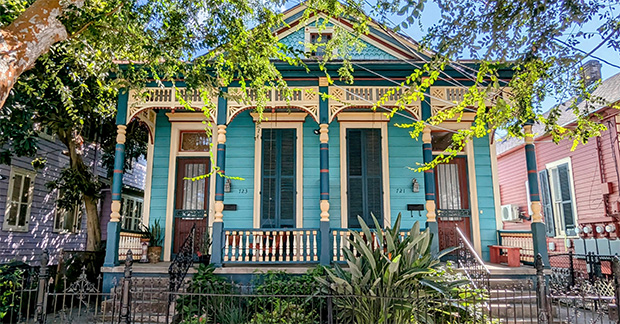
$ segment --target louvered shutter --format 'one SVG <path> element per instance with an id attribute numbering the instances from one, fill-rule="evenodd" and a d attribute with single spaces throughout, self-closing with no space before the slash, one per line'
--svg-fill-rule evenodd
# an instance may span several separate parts
<path id="1" fill-rule="evenodd" d="M 576 235 L 575 230 L 575 219 L 571 189 L 570 183 L 571 179 L 569 173 L 568 163 L 557 166 L 558 176 L 561 201 L 560 208 L 565 227 L 566 234 L 570 236 Z"/>
<path id="2" fill-rule="evenodd" d="M 291 228 L 295 226 L 295 217 L 296 177 L 296 135 L 294 129 L 279 129 L 279 153 L 280 159 L 279 168 L 280 166 L 279 175 L 280 173 L 279 186 L 280 200 L 279 217 L 280 227 L 284 227 Z"/>
<path id="3" fill-rule="evenodd" d="M 542 210 L 545 222 L 547 236 L 551 237 L 555 237 L 555 226 L 551 196 L 549 182 L 548 172 L 546 169 L 539 172 L 539 183 L 540 187 L 541 199 Z"/>
<path id="4" fill-rule="evenodd" d="M 359 228 L 360 226 L 357 216 L 365 217 L 364 212 L 364 178 L 362 155 L 362 130 L 356 129 L 350 129 L 347 133 L 347 139 L 348 187 L 348 226 L 351 228 Z"/>
<path id="5" fill-rule="evenodd" d="M 348 209 L 348 222 L 350 228 L 359 228 L 360 226 L 357 216 L 361 216 L 367 224 L 371 225 L 373 223 L 371 215 L 373 215 L 379 220 L 382 226 L 383 214 L 383 201 L 381 143 L 381 136 L 380 129 L 349 129 L 347 132 L 347 143 Z"/>
<path id="6" fill-rule="evenodd" d="M 261 216 L 261 227 L 268 228 L 295 227 L 296 183 L 296 133 L 294 129 L 263 129 L 262 134 L 262 146 L 263 150 L 262 159 Z"/>

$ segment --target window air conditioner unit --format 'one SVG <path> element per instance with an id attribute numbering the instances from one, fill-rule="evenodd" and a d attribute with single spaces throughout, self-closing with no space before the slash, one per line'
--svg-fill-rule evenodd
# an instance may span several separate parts
<path id="1" fill-rule="evenodd" d="M 519 213 L 519 209 L 518 205 L 512 204 L 508 205 L 505 205 L 501 206 L 502 220 L 502 221 L 507 222 L 515 222 L 520 221 Z"/>

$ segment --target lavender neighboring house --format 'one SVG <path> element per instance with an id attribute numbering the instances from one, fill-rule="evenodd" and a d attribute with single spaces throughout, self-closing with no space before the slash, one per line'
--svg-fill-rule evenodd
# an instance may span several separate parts
<path id="1" fill-rule="evenodd" d="M 45 184 L 58 178 L 62 169 L 69 164 L 64 145 L 48 134 L 41 133 L 38 155 L 48 160 L 42 169 L 34 170 L 31 164 L 32 159 L 27 157 L 13 158 L 11 165 L 0 164 L 0 264 L 16 260 L 36 265 L 43 250 L 47 248 L 54 263 L 60 250 L 84 250 L 86 246 L 86 215 L 83 206 L 77 206 L 72 210 L 62 210 L 56 207 L 56 200 L 63 193 L 56 190 L 49 190 Z M 98 208 L 102 217 L 102 238 L 106 238 L 105 231 L 110 212 L 110 193 L 106 170 L 101 165 L 101 153 L 94 144 L 84 146 L 84 161 L 92 168 L 96 166 L 96 173 L 104 184 Z M 133 169 L 125 175 L 123 181 L 127 185 L 122 196 L 141 202 L 143 194 L 146 164 L 145 159 L 140 159 L 134 163 Z M 141 217 L 141 205 L 134 203 L 132 209 L 124 207 L 123 216 L 128 215 L 133 219 Z"/>

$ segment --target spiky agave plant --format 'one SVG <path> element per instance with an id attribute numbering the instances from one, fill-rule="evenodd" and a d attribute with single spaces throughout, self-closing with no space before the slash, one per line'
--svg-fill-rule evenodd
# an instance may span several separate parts
<path id="1" fill-rule="evenodd" d="M 334 300 L 341 321 L 361 324 L 390 323 L 434 322 L 426 314 L 433 311 L 429 301 L 438 299 L 436 297 L 448 295 L 454 288 L 467 284 L 466 280 L 447 280 L 437 275 L 441 257 L 455 249 L 446 249 L 435 255 L 431 251 L 431 234 L 428 229 L 421 231 L 418 221 L 404 237 L 400 233 L 401 215 L 399 213 L 393 228 L 382 229 L 373 214 L 375 230 L 371 230 L 360 216 L 361 232 L 351 231 L 347 238 L 348 246 L 342 249 L 348 268 L 342 268 L 337 263 L 333 269 L 327 269 L 327 278 L 317 278 L 323 289 L 336 296 Z"/>

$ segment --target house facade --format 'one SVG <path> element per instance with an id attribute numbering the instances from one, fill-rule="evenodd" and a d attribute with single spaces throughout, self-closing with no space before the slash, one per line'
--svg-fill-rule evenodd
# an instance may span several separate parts
<path id="1" fill-rule="evenodd" d="M 422 136 L 412 138 L 408 129 L 395 126 L 426 118 L 461 101 L 470 79 L 451 67 L 425 94 L 425 100 L 409 102 L 391 118 L 387 112 L 397 105 L 398 93 L 391 95 L 380 108 L 371 109 L 375 102 L 424 63 L 424 55 L 417 52 L 417 45 L 406 38 L 373 25 L 368 35 L 360 36 L 365 46 L 359 53 L 352 54 L 355 81 L 352 85 L 337 81 L 330 85 L 314 60 L 308 60 L 309 73 L 305 68 L 275 63 L 294 92 L 287 98 L 278 89 L 272 89 L 262 118 L 256 113 L 252 102 L 236 102 L 241 86 L 233 83 L 210 100 L 218 105 L 208 114 L 184 110 L 176 96 L 180 95 L 199 111 L 204 105 L 197 93 L 186 92 L 182 81 L 176 82 L 177 92 L 169 82 L 163 87 L 146 84 L 147 99 L 140 99 L 133 90 L 121 93 L 118 103 L 117 167 L 113 184 L 111 220 L 108 225 L 107 251 L 104 272 L 109 276 L 128 247 L 138 256 L 137 238 L 130 243 L 119 225 L 120 197 L 114 192 L 121 187 L 125 127 L 128 123 L 139 122 L 148 125 L 151 133 L 144 200 L 144 223 L 159 221 L 164 229 L 162 260 L 173 261 L 193 225 L 200 234 L 209 231 L 213 239 L 211 261 L 218 266 L 279 264 L 328 264 L 341 261 L 349 230 L 360 229 L 358 215 L 370 224 L 374 214 L 381 226 L 392 226 L 398 214 L 402 215 L 401 229 L 407 230 L 417 221 L 434 233 L 434 250 L 456 246 L 458 226 L 484 258 L 488 259 L 488 245 L 496 243 L 496 214 L 499 209 L 499 192 L 493 188 L 497 181 L 494 146 L 487 137 L 473 139 L 453 161 L 422 173 L 411 170 L 443 153 L 456 129 L 469 128 L 476 118 L 474 113 L 466 112 L 460 120 L 448 120 L 436 127 L 426 126 Z M 305 8 L 298 6 L 284 13 L 288 26 L 276 31 L 283 43 L 300 50 L 313 36 L 315 23 L 320 16 L 312 16 L 304 27 L 297 25 Z M 194 181 L 189 179 L 205 174 L 215 166 L 230 179 L 217 174 Z M 326 66 L 333 75 L 341 65 L 336 62 Z M 347 20 L 332 23 L 350 30 Z M 204 130 L 207 123 L 213 124 L 210 137 Z M 322 33 L 330 33 L 334 25 L 329 25 Z M 501 73 L 507 80 L 511 74 L 508 70 Z M 452 79 L 462 80 L 459 86 L 454 86 Z"/>
<path id="2" fill-rule="evenodd" d="M 32 159 L 27 157 L 14 157 L 9 165 L 0 164 L 0 239 L 0 264 L 15 261 L 25 262 L 33 265 L 38 263 L 43 249 L 47 249 L 52 263 L 56 262 L 61 251 L 83 251 L 86 246 L 86 216 L 84 207 L 77 205 L 71 210 L 63 210 L 56 207 L 56 200 L 63 194 L 57 190 L 50 190 L 45 186 L 49 182 L 58 179 L 62 170 L 69 165 L 69 157 L 63 153 L 66 149 L 47 128 L 43 128 L 38 131 L 39 138 L 37 156 L 42 157 L 47 161 L 41 169 L 33 169 Z M 146 160 L 142 159 L 132 163 L 132 168 L 124 176 L 123 199 L 132 200 L 122 211 L 122 217 L 127 224 L 127 229 L 133 229 L 132 224 L 142 219 L 140 204 L 143 195 Z M 96 144 L 84 144 L 83 156 L 84 162 L 92 168 L 104 185 L 99 203 L 103 238 L 109 220 L 111 196 L 110 191 L 110 182 L 107 178 L 107 171 L 101 165 L 102 152 Z"/>
<path id="3" fill-rule="evenodd" d="M 571 151 L 572 141 L 565 140 L 555 144 L 540 125 L 534 125 L 533 129 L 538 183 L 546 232 L 546 240 L 549 253 L 559 253 L 572 251 L 581 255 L 590 252 L 606 255 L 620 253 L 620 241 L 618 235 L 620 215 L 619 170 L 620 153 L 619 149 L 620 117 L 617 109 L 612 107 L 620 101 L 620 73 L 604 80 L 592 95 L 602 98 L 610 104 L 594 104 L 594 112 L 600 116 L 599 121 L 608 128 L 598 137 L 591 138 L 585 146 L 581 144 Z M 526 168 L 524 145 L 515 139 L 497 141 L 498 170 L 502 209 L 505 213 L 500 232 L 505 245 L 521 246 L 526 251 L 531 251 L 530 242 L 526 238 L 531 236 L 530 229 L 529 186 Z M 558 122 L 567 127 L 573 126 L 574 116 L 567 105 L 563 105 L 562 114 Z M 588 67 L 597 69 L 596 63 L 589 62 Z M 582 107 L 588 103 L 581 102 Z"/>

